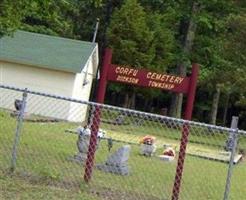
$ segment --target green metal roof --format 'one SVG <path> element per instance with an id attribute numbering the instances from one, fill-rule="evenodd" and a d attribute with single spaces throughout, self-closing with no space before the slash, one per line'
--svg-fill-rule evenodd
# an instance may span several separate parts
<path id="1" fill-rule="evenodd" d="M 34 33 L 22 31 L 18 31 L 14 33 L 13 37 L 6 36 L 0 39 L 0 60 L 24 64 L 31 65 L 44 68 L 63 71 L 76 73 L 81 72 L 97 44 L 93 43 L 76 40 Z"/>

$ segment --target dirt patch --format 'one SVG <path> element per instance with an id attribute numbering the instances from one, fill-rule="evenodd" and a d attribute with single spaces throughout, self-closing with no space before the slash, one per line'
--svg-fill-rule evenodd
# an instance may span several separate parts
<path id="1" fill-rule="evenodd" d="M 40 185 L 54 187 L 62 189 L 72 189 L 79 190 L 80 188 L 80 182 L 75 180 L 55 180 L 51 178 L 47 177 L 41 176 L 34 174 L 26 172 L 18 172 L 12 173 L 8 170 L 3 170 L 0 174 L 1 176 L 5 178 L 9 178 L 23 180 L 28 183 L 32 185 Z"/>
<path id="2" fill-rule="evenodd" d="M 140 200 L 138 199 L 145 200 L 159 200 L 161 199 L 154 196 L 141 193 L 125 191 L 120 191 L 115 189 L 105 188 L 97 188 L 95 189 L 90 189 L 90 193 L 103 200 Z"/>

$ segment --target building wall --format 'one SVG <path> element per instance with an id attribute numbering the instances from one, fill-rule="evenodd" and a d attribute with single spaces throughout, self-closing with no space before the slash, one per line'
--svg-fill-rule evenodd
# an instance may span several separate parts
<path id="1" fill-rule="evenodd" d="M 74 84 L 75 74 L 41 68 L 13 63 L 0 61 L 0 84 L 4 84 L 21 88 L 27 88 L 36 91 L 69 97 L 72 97 Z M 66 102 L 61 100 L 34 95 L 29 94 L 28 97 L 27 109 L 27 113 L 31 113 L 40 115 L 62 119 L 66 119 L 70 117 L 69 116 L 70 102 Z M 7 90 L 1 90 L 0 99 L 0 106 L 8 109 L 15 110 L 14 103 L 15 99 L 21 99 L 21 95 L 19 92 L 15 92 Z"/>
<path id="2" fill-rule="evenodd" d="M 72 97 L 73 98 L 85 101 L 89 101 L 91 90 L 93 78 L 93 73 L 92 75 L 93 69 L 93 65 L 92 58 L 91 56 L 87 63 L 82 72 L 77 74 L 76 75 L 74 82 Z M 69 118 L 67 118 L 71 121 L 80 121 L 83 123 L 87 121 L 88 113 L 90 108 L 91 107 L 86 104 L 71 103 L 69 114 Z"/>
<path id="3" fill-rule="evenodd" d="M 12 85 L 17 86 L 22 88 L 26 87 L 33 90 L 60 95 L 68 96 L 72 96 L 72 91 L 74 80 L 75 74 L 66 72 L 58 71 L 37 67 L 30 66 L 19 64 L 7 62 L 0 61 L 1 74 L 0 79 L 0 83 L 3 84 Z"/>

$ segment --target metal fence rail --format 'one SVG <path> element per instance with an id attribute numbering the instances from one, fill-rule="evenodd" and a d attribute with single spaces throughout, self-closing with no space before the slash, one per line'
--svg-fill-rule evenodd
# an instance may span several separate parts
<path id="1" fill-rule="evenodd" d="M 178 166 L 177 159 L 179 152 L 181 133 L 186 125 L 189 129 L 190 134 L 186 153 L 185 162 L 179 197 L 184 200 L 223 199 L 225 191 L 231 153 L 228 149 L 234 140 L 228 142 L 230 136 L 236 134 L 238 139 L 232 166 L 233 170 L 228 191 L 228 199 L 244 199 L 246 192 L 246 183 L 243 179 L 246 175 L 246 165 L 244 159 L 246 148 L 246 135 L 245 131 L 178 119 L 116 107 L 78 100 L 4 85 L 0 85 L 0 176 L 8 177 L 11 168 L 11 176 L 31 183 L 72 189 L 77 188 L 84 194 L 89 195 L 91 199 L 144 199 L 155 200 L 172 199 L 175 175 Z M 99 127 L 95 140 L 92 147 L 88 147 L 90 143 L 91 135 Z M 89 170 L 93 171 L 89 184 L 85 181 Z M 90 156 L 94 146 L 95 150 L 95 158 Z"/>

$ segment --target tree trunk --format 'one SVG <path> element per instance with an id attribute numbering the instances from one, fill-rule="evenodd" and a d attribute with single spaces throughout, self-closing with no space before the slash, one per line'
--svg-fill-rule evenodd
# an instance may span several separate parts
<path id="1" fill-rule="evenodd" d="M 111 102 L 112 105 L 116 105 L 116 98 L 117 96 L 115 92 L 111 92 L 110 96 Z"/>
<path id="2" fill-rule="evenodd" d="M 228 109 L 229 105 L 230 95 L 229 93 L 227 94 L 226 95 L 225 104 L 223 116 L 223 126 L 227 125 L 226 124 L 226 121 Z"/>
<path id="3" fill-rule="evenodd" d="M 198 13 L 199 9 L 198 3 L 197 2 L 193 2 L 191 12 L 191 16 L 188 22 L 184 21 L 181 22 L 180 25 L 181 42 L 183 51 L 187 56 L 190 55 L 190 54 L 193 44 L 195 36 L 196 28 L 197 26 L 193 19 L 194 16 Z M 180 118 L 181 117 L 182 107 L 183 98 L 183 94 L 175 94 L 176 96 L 177 97 L 172 100 L 176 102 L 172 102 L 171 105 L 177 107 L 174 109 L 172 108 L 171 116 Z M 180 76 L 186 76 L 186 65 L 184 61 L 180 61 L 182 62 L 177 66 L 177 70 Z M 176 110 L 175 111 L 175 112 L 172 111 Z"/>
<path id="4" fill-rule="evenodd" d="M 183 98 L 183 94 L 181 93 L 177 95 L 177 103 L 176 114 L 176 118 L 181 118 L 182 116 L 181 117 L 182 113 L 182 108 Z"/>
<path id="5" fill-rule="evenodd" d="M 217 114 L 219 101 L 220 95 L 220 87 L 216 86 L 216 91 L 214 95 L 213 96 L 212 106 L 211 111 L 210 120 L 210 124 L 216 125 L 214 124 L 216 124 Z"/>
<path id="6" fill-rule="evenodd" d="M 147 112 L 151 112 L 151 108 L 153 104 L 153 98 L 150 99 L 146 98 L 145 98 L 144 102 L 143 106 L 144 104 L 144 111 Z"/>
<path id="7" fill-rule="evenodd" d="M 144 98 L 144 104 L 143 102 L 144 107 L 144 111 L 147 112 L 148 110 L 149 104 L 149 100 L 146 98 Z"/>
<path id="8" fill-rule="evenodd" d="M 124 108 L 128 108 L 129 102 L 129 95 L 127 92 L 125 95 L 123 106 Z"/>
<path id="9" fill-rule="evenodd" d="M 179 118 L 183 117 L 181 115 L 182 111 L 183 95 L 182 93 L 178 94 L 177 95 L 176 100 L 177 98 L 176 109 L 176 115 L 175 117 Z M 186 76 L 186 67 L 184 64 L 180 65 L 179 66 L 178 71 L 179 69 L 179 74 L 182 76 Z"/>
<path id="10" fill-rule="evenodd" d="M 171 97 L 171 104 L 169 108 L 168 115 L 172 117 L 175 117 L 177 112 L 176 110 L 177 106 L 177 99 L 176 101 L 177 95 L 175 94 L 174 93 Z"/>
<path id="11" fill-rule="evenodd" d="M 136 93 L 134 90 L 133 92 L 130 99 L 130 104 L 129 108 L 134 109 L 135 109 L 136 103 Z"/>
<path id="12" fill-rule="evenodd" d="M 121 106 L 122 104 L 122 94 L 120 93 L 116 93 L 116 104 L 114 105 L 118 106 Z"/>

